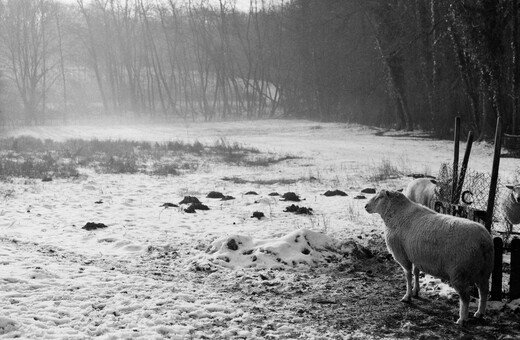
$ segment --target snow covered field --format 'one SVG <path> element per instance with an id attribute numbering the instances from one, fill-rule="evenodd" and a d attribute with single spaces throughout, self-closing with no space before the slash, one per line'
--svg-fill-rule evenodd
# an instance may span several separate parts
<path id="1" fill-rule="evenodd" d="M 382 239 L 383 224 L 379 216 L 366 213 L 363 208 L 367 200 L 355 198 L 366 188 L 403 188 L 410 179 L 405 176 L 378 179 L 377 172 L 386 161 L 405 174 L 422 173 L 436 175 L 442 162 L 452 162 L 452 142 L 432 140 L 418 134 L 411 136 L 376 136 L 377 129 L 341 124 L 300 121 L 269 120 L 265 121 L 106 127 L 96 126 L 37 127 L 4 132 L 3 137 L 26 135 L 59 141 L 71 138 L 119 139 L 156 142 L 177 141 L 211 143 L 221 139 L 256 148 L 263 152 L 298 157 L 265 167 L 249 167 L 207 162 L 196 171 L 178 176 L 100 174 L 84 168 L 79 179 L 55 179 L 49 182 L 17 178 L 0 183 L 0 338 L 47 339 L 224 339 L 318 339 L 420 337 L 441 338 L 469 334 L 477 338 L 520 336 L 512 331 L 518 324 L 518 315 L 511 312 L 513 305 L 497 304 L 491 312 L 490 321 L 461 330 L 452 325 L 456 316 L 457 302 L 443 284 L 435 280 L 424 280 L 424 288 L 430 300 L 421 298 L 414 309 L 398 301 L 404 290 L 404 280 L 399 269 L 387 256 Z M 490 172 L 493 148 L 485 143 L 475 143 L 469 165 L 474 170 Z M 185 205 L 164 208 L 163 203 L 178 203 L 186 196 L 194 196 L 210 208 L 191 214 L 184 211 Z M 506 158 L 501 161 L 501 178 L 513 179 L 520 165 L 516 159 Z M 312 208 L 312 215 L 284 212 L 292 204 Z M 303 201 L 284 201 L 273 193 L 297 193 Z M 213 190 L 236 198 L 228 201 L 206 197 Z M 81 228 L 88 222 L 104 223 L 107 228 L 88 231 Z M 326 190 L 343 190 L 348 196 L 324 196 Z M 264 218 L 252 218 L 254 212 L 263 212 Z"/>

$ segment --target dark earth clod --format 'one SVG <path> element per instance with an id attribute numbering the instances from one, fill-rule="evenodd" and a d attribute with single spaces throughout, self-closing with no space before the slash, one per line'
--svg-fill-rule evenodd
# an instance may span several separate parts
<path id="1" fill-rule="evenodd" d="M 178 203 L 181 204 L 186 204 L 201 203 L 197 197 L 189 196 L 185 196 L 183 200 Z"/>
<path id="2" fill-rule="evenodd" d="M 81 228 L 89 231 L 103 228 L 107 228 L 108 227 L 104 224 L 102 223 L 88 222 Z"/>
<path id="3" fill-rule="evenodd" d="M 328 197 L 335 196 L 348 196 L 348 194 L 343 191 L 337 189 L 332 191 L 329 190 L 324 193 L 324 195 Z"/>

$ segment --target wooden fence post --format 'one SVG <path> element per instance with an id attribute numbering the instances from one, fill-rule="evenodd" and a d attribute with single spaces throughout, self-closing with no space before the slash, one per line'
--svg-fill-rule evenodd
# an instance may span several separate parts
<path id="1" fill-rule="evenodd" d="M 453 199 L 452 198 L 454 204 L 459 204 L 462 189 L 464 182 L 470 155 L 472 147 L 473 139 L 473 133 L 471 130 L 468 135 L 468 136 L 465 153 L 464 156 L 460 171 L 459 178 L 457 184 L 456 190 L 454 195 L 452 195 Z"/>
<path id="2" fill-rule="evenodd" d="M 502 262 L 503 246 L 503 242 L 500 237 L 496 237 L 493 239 L 494 247 L 494 266 L 492 274 L 492 280 L 491 289 L 490 300 L 496 301 L 500 301 L 502 298 Z"/>
<path id="3" fill-rule="evenodd" d="M 454 143 L 454 155 L 452 173 L 452 186 L 451 199 L 451 203 L 455 203 L 455 197 L 458 184 L 458 165 L 459 155 L 460 133 L 460 116 L 457 116 L 455 119 Z"/>
<path id="4" fill-rule="evenodd" d="M 515 237 L 511 243 L 511 250 L 510 283 L 509 300 L 514 300 L 520 298 L 520 239 Z"/>
<path id="5" fill-rule="evenodd" d="M 496 126 L 494 152 L 491 177 L 490 183 L 489 196 L 488 194 L 487 216 L 485 226 L 488 231 L 491 231 L 493 220 L 494 204 L 495 202 L 496 188 L 498 180 L 498 173 L 499 169 L 501 148 L 502 136 L 502 124 L 501 119 L 499 116 L 497 119 Z"/>

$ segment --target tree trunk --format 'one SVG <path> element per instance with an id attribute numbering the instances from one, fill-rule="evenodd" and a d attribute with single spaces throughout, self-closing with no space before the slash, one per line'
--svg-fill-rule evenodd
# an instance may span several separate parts
<path id="1" fill-rule="evenodd" d="M 88 30 L 88 40 L 90 44 L 87 48 L 90 52 L 92 59 L 92 67 L 93 67 L 100 94 L 105 112 L 106 114 L 108 111 L 108 104 L 99 67 L 98 57 L 94 40 L 94 35 L 92 25 L 88 13 L 84 7 L 83 0 L 77 0 L 80 10 L 86 22 Z"/>
<path id="2" fill-rule="evenodd" d="M 513 16 L 512 39 L 512 66 L 513 72 L 511 88 L 512 106 L 512 120 L 511 133 L 515 135 L 518 131 L 518 111 L 519 99 L 518 88 L 520 84 L 520 62 L 517 60 L 520 56 L 520 45 L 518 41 L 518 0 L 512 0 L 512 8 L 511 12 Z"/>
<path id="3" fill-rule="evenodd" d="M 68 106 L 67 89 L 67 85 L 65 71 L 65 67 L 63 51 L 62 36 L 62 32 L 60 23 L 58 10 L 56 10 L 55 15 L 56 24 L 58 39 L 58 44 L 60 60 L 60 70 L 63 86 L 63 98 L 64 102 L 63 123 L 67 125 L 68 113 Z"/>
<path id="4" fill-rule="evenodd" d="M 400 57 L 396 56 L 390 57 L 386 55 L 381 46 L 380 40 L 376 36 L 376 44 L 387 73 L 387 84 L 389 88 L 389 91 L 394 99 L 396 104 L 396 113 L 398 121 L 397 124 L 397 129 L 405 128 L 409 131 L 413 131 L 413 123 L 408 109 L 406 96 L 404 93 L 404 75 Z"/>
<path id="5" fill-rule="evenodd" d="M 449 25 L 448 32 L 451 40 L 457 67 L 462 84 L 462 89 L 469 102 L 472 120 L 471 124 L 476 136 L 482 136 L 483 132 L 483 125 L 486 121 L 483 121 L 479 112 L 480 107 L 479 91 L 473 84 L 471 71 L 464 53 L 462 45 L 455 31 L 454 18 L 450 15 L 448 17 Z"/>

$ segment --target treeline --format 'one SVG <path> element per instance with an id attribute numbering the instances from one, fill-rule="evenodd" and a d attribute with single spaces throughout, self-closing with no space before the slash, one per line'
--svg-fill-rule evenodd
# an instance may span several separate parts
<path id="1" fill-rule="evenodd" d="M 63 123 L 108 117 L 154 119 L 181 119 L 199 120 L 261 118 L 280 116 L 329 121 L 348 121 L 410 130 L 419 128 L 443 134 L 449 133 L 455 116 L 461 115 L 466 126 L 482 138 L 492 133 L 496 117 L 502 116 L 508 133 L 518 133 L 519 58 L 518 15 L 518 0 L 255 0 L 250 0 L 249 10 L 236 9 L 234 1 L 218 0 L 179 1 L 119 0 L 78 0 L 70 6 L 53 0 L 0 0 L 1 69 L 0 80 L 0 125 Z"/>

